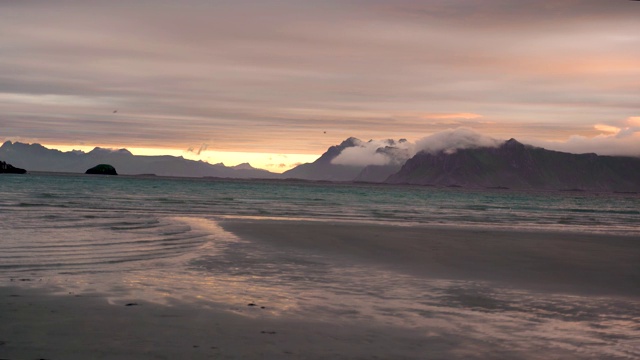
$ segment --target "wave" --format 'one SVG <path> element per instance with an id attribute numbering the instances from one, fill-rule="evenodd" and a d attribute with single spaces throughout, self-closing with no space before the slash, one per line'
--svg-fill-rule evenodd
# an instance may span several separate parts
<path id="1" fill-rule="evenodd" d="M 113 270 L 107 265 L 155 260 L 175 257 L 194 252 L 212 239 L 209 234 L 202 231 L 195 231 L 188 224 L 169 218 L 143 218 L 135 220 L 105 222 L 98 218 L 88 224 L 72 227 L 58 226 L 54 218 L 49 225 L 41 223 L 38 231 L 27 229 L 15 228 L 4 233 L 10 240 L 0 242 L 0 269 L 16 271 L 45 270 L 63 271 L 72 269 L 96 272 Z M 141 265 L 142 268 L 151 264 Z"/>

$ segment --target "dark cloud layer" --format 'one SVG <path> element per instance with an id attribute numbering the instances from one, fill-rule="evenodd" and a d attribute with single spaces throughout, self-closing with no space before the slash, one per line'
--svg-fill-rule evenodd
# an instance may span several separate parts
<path id="1" fill-rule="evenodd" d="M 619 126 L 630 117 L 640 116 L 637 98 L 640 86 L 640 3 L 629 1 L 569 0 L 516 2 L 504 0 L 480 1 L 465 0 L 335 1 L 55 1 L 0 1 L 0 126 L 2 137 L 31 139 L 51 143 L 107 143 L 124 146 L 173 146 L 186 149 L 206 142 L 217 149 L 278 152 L 316 152 L 351 135 L 363 138 L 418 138 L 450 128 L 470 127 L 499 138 L 526 137 L 556 142 L 574 135 L 592 137 L 600 133 L 595 127 L 598 123 Z"/>

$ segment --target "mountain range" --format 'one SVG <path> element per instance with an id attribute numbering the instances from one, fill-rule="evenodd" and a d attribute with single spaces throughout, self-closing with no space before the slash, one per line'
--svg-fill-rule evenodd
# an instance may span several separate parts
<path id="1" fill-rule="evenodd" d="M 376 154 L 384 154 L 390 163 L 383 165 L 361 165 L 336 163 L 336 159 L 347 149 L 365 146 L 372 142 L 366 143 L 356 138 L 352 137 L 338 145 L 332 146 L 314 162 L 300 165 L 283 173 L 282 176 L 286 178 L 293 178 L 309 180 L 332 181 L 380 182 L 384 182 L 389 176 L 399 171 L 402 165 L 409 157 L 400 148 L 396 146 L 397 142 L 389 139 L 384 141 L 384 146 L 380 146 L 375 149 Z M 401 143 L 407 140 L 401 140 L 397 143 Z"/>
<path id="2" fill-rule="evenodd" d="M 573 154 L 554 151 L 522 144 L 513 138 L 496 147 L 487 147 L 468 149 L 460 149 L 452 153 L 442 152 L 432 153 L 420 152 L 406 162 L 400 170 L 386 179 L 385 183 L 402 184 L 498 188 L 610 191 L 640 191 L 640 158 L 609 156 L 599 156 L 593 153 L 585 154 Z"/>
<path id="3" fill-rule="evenodd" d="M 241 164 L 233 167 L 229 167 L 222 164 L 211 164 L 201 161 L 195 161 L 173 156 L 137 156 L 125 149 L 115 150 L 101 148 L 97 147 L 89 152 L 78 151 L 62 152 L 58 150 L 49 149 L 39 144 L 27 144 L 7 141 L 0 148 L 0 159 L 10 162 L 16 166 L 35 171 L 83 173 L 88 169 L 99 164 L 108 164 L 114 166 L 120 174 L 136 175 L 141 174 L 152 174 L 160 176 L 205 177 L 240 178 L 276 178 L 280 176 L 265 170 L 253 168 L 248 164 Z"/>
<path id="4" fill-rule="evenodd" d="M 374 149 L 376 154 L 383 154 L 389 161 L 385 164 L 370 165 L 364 164 L 343 164 L 336 160 L 343 152 L 371 145 L 355 138 L 349 138 L 338 145 L 332 146 L 314 162 L 300 165 L 281 174 L 254 168 L 245 163 L 232 167 L 191 160 L 173 156 L 136 156 L 125 149 L 116 150 L 96 148 L 87 153 L 80 151 L 63 152 L 46 148 L 39 144 L 30 144 L 6 142 L 0 147 L 0 159 L 29 170 L 84 173 L 87 169 L 98 164 L 109 164 L 114 166 L 120 174 L 153 174 L 161 176 L 284 179 L 290 178 L 319 181 L 367 182 L 458 187 L 603 191 L 640 192 L 640 158 L 615 156 L 601 156 L 594 154 L 574 154 L 548 150 L 523 144 L 513 138 L 496 146 L 489 146 L 437 151 L 420 151 L 410 157 L 401 143 L 387 140 L 384 145 Z"/>

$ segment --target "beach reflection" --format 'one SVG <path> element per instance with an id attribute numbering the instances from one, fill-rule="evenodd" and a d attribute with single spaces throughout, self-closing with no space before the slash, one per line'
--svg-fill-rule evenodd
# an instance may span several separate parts
<path id="1" fill-rule="evenodd" d="M 196 238 L 200 242 L 198 247 L 170 258 L 144 259 L 144 265 L 120 267 L 112 266 L 109 271 L 77 272 L 42 272 L 38 274 L 47 284 L 57 286 L 64 292 L 107 294 L 110 303 L 121 304 L 135 299 L 169 305 L 187 302 L 194 305 L 225 310 L 247 317 L 277 317 L 336 324 L 364 324 L 381 328 L 406 328 L 422 334 L 425 338 L 464 339 L 521 353 L 534 353 L 541 348 L 572 352 L 578 357 L 611 358 L 640 358 L 640 303 L 637 299 L 543 293 L 500 287 L 488 282 L 434 279 L 396 272 L 368 263 L 349 262 L 320 253 L 253 242 L 227 232 L 212 219 L 175 217 L 169 220 L 189 227 L 189 238 Z M 184 232 L 184 228 L 175 224 L 171 226 Z"/>
<path id="2" fill-rule="evenodd" d="M 539 293 L 509 288 L 498 288 L 488 282 L 429 279 L 395 272 L 368 264 L 348 263 L 327 256 L 295 249 L 285 249 L 245 240 L 225 231 L 213 221 L 189 219 L 189 224 L 195 229 L 205 229 L 214 239 L 200 254 L 187 261 L 186 269 L 169 277 L 147 273 L 147 279 L 136 279 L 135 289 L 163 278 L 168 299 L 195 300 L 201 303 L 209 303 L 247 317 L 262 317 L 267 316 L 293 318 L 323 322 L 351 324 L 358 323 L 387 327 L 412 329 L 428 336 L 467 338 L 519 352 L 534 352 L 541 348 L 555 348 L 588 357 L 640 357 L 640 301 L 608 297 Z"/>

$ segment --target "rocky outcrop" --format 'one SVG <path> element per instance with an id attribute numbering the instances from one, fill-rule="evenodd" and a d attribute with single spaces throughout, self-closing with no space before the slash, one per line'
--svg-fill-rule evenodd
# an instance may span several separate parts
<path id="1" fill-rule="evenodd" d="M 85 172 L 85 174 L 106 175 L 118 175 L 115 168 L 111 165 L 105 164 L 100 164 L 96 166 L 89 169 Z"/>
<path id="2" fill-rule="evenodd" d="M 25 169 L 17 168 L 3 161 L 0 161 L 0 173 L 2 173 L 23 174 L 27 172 Z"/>

